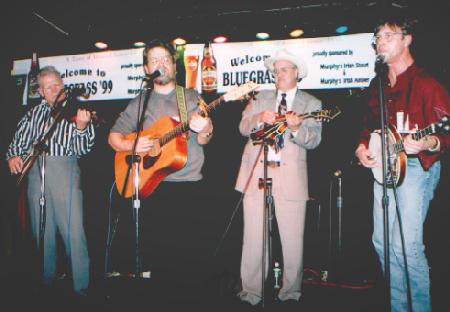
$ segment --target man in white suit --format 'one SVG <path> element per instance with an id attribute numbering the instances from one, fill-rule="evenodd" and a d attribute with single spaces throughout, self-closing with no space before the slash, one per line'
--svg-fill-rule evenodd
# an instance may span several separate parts
<path id="1" fill-rule="evenodd" d="M 306 206 L 308 198 L 307 159 L 307 151 L 316 148 L 321 140 L 321 123 L 314 120 L 304 120 L 298 115 L 322 109 L 321 101 L 296 87 L 299 80 L 307 76 L 307 65 L 301 58 L 284 49 L 279 51 L 272 57 L 265 60 L 265 66 L 274 74 L 276 90 L 266 90 L 259 93 L 256 100 L 251 100 L 243 112 L 239 128 L 242 135 L 248 137 L 253 130 L 266 124 L 273 124 L 278 113 L 286 115 L 287 129 L 282 136 L 282 145 L 268 147 L 268 177 L 272 179 L 272 193 L 274 200 L 275 214 L 279 229 L 283 258 L 283 272 L 282 285 L 277 298 L 283 303 L 295 303 L 300 300 L 303 271 L 303 242 Z M 264 168 L 263 164 L 264 154 L 260 145 L 254 145 L 249 138 L 244 150 L 235 190 L 245 193 L 243 204 L 244 226 L 241 267 L 242 290 L 238 295 L 239 299 L 254 306 L 261 302 L 262 284 L 262 268 L 264 205 L 264 190 L 257 187 L 259 178 L 263 178 Z M 267 276 L 268 269 L 266 266 L 265 271 Z"/>

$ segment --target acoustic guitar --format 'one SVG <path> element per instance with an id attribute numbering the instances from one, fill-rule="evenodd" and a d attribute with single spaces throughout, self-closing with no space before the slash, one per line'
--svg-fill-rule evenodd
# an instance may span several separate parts
<path id="1" fill-rule="evenodd" d="M 157 120 L 154 124 L 140 132 L 140 136 L 149 136 L 153 139 L 157 139 L 161 148 L 161 153 L 153 157 L 146 153 L 138 153 L 139 162 L 137 162 L 131 166 L 132 152 L 116 152 L 115 157 L 115 175 L 118 192 L 125 198 L 131 197 L 135 192 L 135 185 L 138 185 L 139 196 L 145 198 L 152 194 L 162 180 L 170 174 L 179 170 L 185 166 L 188 156 L 187 137 L 183 134 L 189 130 L 189 122 L 179 122 L 168 116 L 164 116 Z M 248 82 L 237 87 L 229 91 L 207 105 L 204 105 L 204 110 L 209 111 L 215 108 L 221 103 L 236 100 L 253 91 L 259 87 L 255 82 Z M 130 140 L 134 140 L 136 136 L 136 132 L 127 134 L 126 139 Z M 206 116 L 206 112 L 200 111 L 201 115 Z M 135 174 L 138 163 L 138 174 Z M 139 181 L 135 183 L 137 176 Z"/>
<path id="2" fill-rule="evenodd" d="M 387 166 L 387 174 L 386 185 L 389 189 L 395 186 L 400 186 L 403 181 L 406 174 L 407 160 L 407 155 L 404 149 L 404 138 L 401 136 L 393 125 L 389 125 L 386 134 L 388 147 L 390 152 L 389 164 L 392 170 L 389 170 L 389 166 Z M 381 130 L 377 130 L 373 132 L 372 131 L 369 142 L 369 149 L 374 156 L 373 157 L 377 162 L 376 167 L 371 168 L 374 178 L 379 184 L 383 184 L 382 159 L 381 136 Z M 450 129 L 449 122 L 449 115 L 446 115 L 437 122 L 431 124 L 425 128 L 412 133 L 412 138 L 415 140 L 419 140 L 428 135 L 439 133 L 448 133 Z"/>

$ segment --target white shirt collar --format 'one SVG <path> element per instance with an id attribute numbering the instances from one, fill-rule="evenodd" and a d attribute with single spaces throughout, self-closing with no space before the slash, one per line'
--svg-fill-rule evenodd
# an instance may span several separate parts
<path id="1" fill-rule="evenodd" d="M 290 89 L 285 92 L 278 90 L 277 93 L 277 108 L 282 98 L 281 94 L 286 92 L 286 96 L 287 110 L 290 111 L 297 91 L 297 87 L 293 87 L 295 88 Z"/>

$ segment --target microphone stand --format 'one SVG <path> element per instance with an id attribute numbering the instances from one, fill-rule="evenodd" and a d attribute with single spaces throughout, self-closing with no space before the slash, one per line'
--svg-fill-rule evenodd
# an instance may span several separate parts
<path id="1" fill-rule="evenodd" d="M 337 190 L 336 203 L 336 207 L 338 211 L 338 238 L 337 255 L 338 263 L 342 263 L 342 232 L 343 234 L 342 227 L 342 209 L 343 205 L 342 188 L 342 173 L 339 169 L 335 173 L 336 178 L 337 176 Z M 337 273 L 337 280 L 340 281 L 341 279 L 341 274 Z M 339 269 L 338 272 L 340 271 Z"/>
<path id="2" fill-rule="evenodd" d="M 261 273 L 262 289 L 261 295 L 262 301 L 262 308 L 266 307 L 265 306 L 265 287 L 266 285 L 265 274 L 266 264 L 268 268 L 272 268 L 272 239 L 273 229 L 272 225 L 273 217 L 273 207 L 272 184 L 272 179 L 268 177 L 268 163 L 267 159 L 268 151 L 268 144 L 273 142 L 273 140 L 265 138 L 262 140 L 263 148 L 263 153 L 264 157 L 263 166 L 264 170 L 263 179 L 259 178 L 259 186 L 264 186 L 264 203 L 263 226 L 263 237 L 262 244 L 263 242 L 262 261 L 262 275 Z M 266 263 L 266 254 L 268 255 L 268 259 L 269 263 Z"/>
<path id="3" fill-rule="evenodd" d="M 30 159 L 29 163 L 22 174 L 23 177 L 32 166 L 35 160 L 39 157 L 41 158 L 40 171 L 41 182 L 39 204 L 40 208 L 39 217 L 39 235 L 37 245 L 38 243 L 38 251 L 40 262 L 40 272 L 42 277 L 44 273 L 44 257 L 45 253 L 44 248 L 44 244 L 46 220 L 46 202 L 45 195 L 46 173 L 46 153 L 48 149 L 46 143 L 56 130 L 57 125 L 62 119 L 61 108 L 54 115 L 52 111 L 45 122 L 46 125 L 42 139 L 36 143 L 33 149 L 33 154 Z M 58 103 L 58 99 L 64 91 L 62 88 L 57 95 L 52 107 L 54 111 Z M 53 116 L 54 122 L 49 125 L 49 122 Z M 67 102 L 72 99 L 66 98 Z"/>
<path id="4" fill-rule="evenodd" d="M 44 150 L 42 150 L 41 155 L 41 182 L 40 195 L 39 204 L 40 208 L 39 235 L 39 254 L 41 261 L 41 277 L 44 273 L 44 242 L 46 218 L 46 211 L 45 188 L 45 180 L 46 174 L 45 170 L 46 162 L 46 156 Z"/>
<path id="5" fill-rule="evenodd" d="M 388 211 L 389 203 L 389 197 L 387 193 L 387 164 L 389 158 L 390 160 L 389 150 L 386 149 L 387 145 L 387 111 L 384 93 L 384 86 L 386 85 L 387 65 L 383 62 L 376 62 L 375 68 L 378 78 L 378 93 L 379 97 L 378 99 L 380 110 L 381 136 L 382 167 L 383 181 L 382 187 L 383 191 L 382 196 L 382 206 L 384 214 L 383 217 L 384 243 L 384 268 L 388 309 L 390 312 L 391 299 L 390 288 L 390 259 L 389 236 L 389 215 Z"/>
<path id="6" fill-rule="evenodd" d="M 323 271 L 321 279 L 324 281 L 329 280 L 333 280 L 340 283 L 342 275 L 340 268 L 343 259 L 342 254 L 342 209 L 343 205 L 342 188 L 342 171 L 338 169 L 333 173 L 333 177 L 330 181 L 329 204 L 329 228 L 328 251 L 328 271 Z M 337 246 L 335 246 L 333 237 L 336 231 L 334 228 L 333 215 L 334 217 L 333 208 L 336 208 L 337 212 Z M 332 203 L 332 198 L 335 193 L 336 195 L 336 201 L 334 206 Z M 336 184 L 336 191 L 332 188 Z"/>
<path id="7" fill-rule="evenodd" d="M 133 165 L 134 167 L 133 188 L 132 205 L 135 228 L 135 273 L 126 275 L 136 278 L 141 277 L 149 278 L 149 275 L 142 272 L 142 265 L 140 249 L 140 213 L 141 203 L 139 195 L 139 168 L 141 160 L 141 156 L 137 154 L 136 149 L 139 138 L 143 129 L 144 118 L 153 86 L 153 80 L 162 74 L 160 70 L 156 70 L 152 75 L 147 75 L 143 80 L 141 86 L 146 82 L 144 90 L 146 90 L 144 100 L 142 104 L 142 88 L 139 94 L 139 109 L 142 107 L 142 112 L 138 110 L 136 130 L 136 136 L 133 143 L 131 154 L 126 156 L 126 160 L 128 167 L 124 182 L 124 184 L 120 194 L 124 197 L 130 176 L 133 171 Z M 112 235 L 108 235 L 106 242 L 105 254 L 105 258 L 104 281 L 108 277 L 116 275 L 108 272 L 109 270 L 109 256 L 113 238 L 118 225 L 120 212 L 119 212 L 115 220 Z M 111 230 L 111 226 L 109 223 L 109 230 Z"/>
<path id="8" fill-rule="evenodd" d="M 135 139 L 133 143 L 132 153 L 126 157 L 129 167 L 126 179 L 122 191 L 122 196 L 125 192 L 126 188 L 128 184 L 128 179 L 132 170 L 134 165 L 135 170 L 134 171 L 133 183 L 134 191 L 132 199 L 132 204 L 135 226 L 135 273 L 134 277 L 142 277 L 142 266 L 140 250 L 140 213 L 141 204 L 139 194 L 139 167 L 141 160 L 141 156 L 136 153 L 136 147 L 143 127 L 145 112 L 148 106 L 148 102 L 150 97 L 153 86 L 153 82 L 147 80 L 151 86 L 147 87 L 145 93 L 144 101 L 142 105 L 142 111 L 138 117 L 137 130 Z"/>

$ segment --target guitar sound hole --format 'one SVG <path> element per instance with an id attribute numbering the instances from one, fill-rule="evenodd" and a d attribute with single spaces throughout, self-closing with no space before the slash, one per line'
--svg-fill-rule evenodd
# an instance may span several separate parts
<path id="1" fill-rule="evenodd" d="M 144 169 L 148 169 L 148 168 L 152 167 L 159 157 L 159 155 L 156 157 L 152 157 L 147 155 L 143 157 L 143 167 Z"/>

